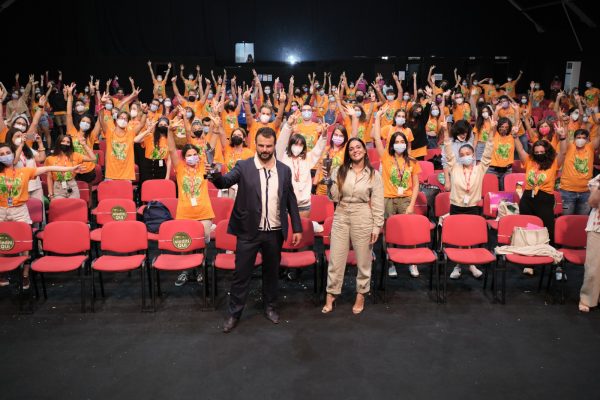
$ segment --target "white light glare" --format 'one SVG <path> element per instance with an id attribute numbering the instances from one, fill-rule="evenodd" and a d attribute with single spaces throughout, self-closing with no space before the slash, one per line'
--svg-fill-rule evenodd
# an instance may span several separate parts
<path id="1" fill-rule="evenodd" d="M 296 64 L 298 62 L 297 58 L 293 55 L 289 55 L 287 58 L 288 63 L 292 65 Z"/>

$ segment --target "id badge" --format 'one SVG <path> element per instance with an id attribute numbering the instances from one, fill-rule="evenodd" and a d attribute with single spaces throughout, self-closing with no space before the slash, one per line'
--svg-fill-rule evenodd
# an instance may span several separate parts
<path id="1" fill-rule="evenodd" d="M 232 130 L 235 126 L 235 124 L 231 123 L 230 126 L 230 127 Z"/>
<path id="2" fill-rule="evenodd" d="M 64 189 L 67 189 L 67 183 L 66 181 L 62 181 L 61 183 L 61 187 Z"/>
<path id="3" fill-rule="evenodd" d="M 399 196 L 402 196 L 404 194 L 404 190 L 406 190 L 402 187 L 398 187 L 398 188 L 397 192 Z"/>
<path id="4" fill-rule="evenodd" d="M 195 207 L 199 204 L 197 204 L 197 200 L 194 196 L 194 198 L 191 198 L 190 203 L 191 201 L 191 206 Z"/>
<path id="5" fill-rule="evenodd" d="M 468 195 L 464 195 L 463 202 L 466 206 L 467 203 L 468 205 L 470 201 L 470 196 Z"/>
<path id="6" fill-rule="evenodd" d="M 7 201 L 7 205 L 8 207 L 12 207 L 13 205 L 13 199 L 12 197 L 8 197 Z"/>
<path id="7" fill-rule="evenodd" d="M 163 159 L 160 159 L 159 162 L 159 167 L 163 167 Z"/>

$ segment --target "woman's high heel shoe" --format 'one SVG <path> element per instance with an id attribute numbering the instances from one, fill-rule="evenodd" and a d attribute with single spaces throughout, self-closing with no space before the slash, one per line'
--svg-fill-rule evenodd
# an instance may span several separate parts
<path id="1" fill-rule="evenodd" d="M 590 311 L 590 307 L 581 302 L 580 301 L 578 307 L 580 312 L 584 312 L 586 313 Z"/>
<path id="2" fill-rule="evenodd" d="M 356 297 L 355 303 L 352 309 L 353 314 L 359 314 L 364 310 L 365 298 L 364 294 L 358 293 Z"/>
<path id="3" fill-rule="evenodd" d="M 326 303 L 324 307 L 322 309 L 322 313 L 324 313 L 324 314 L 332 312 L 335 306 L 335 302 L 336 298 L 334 295 L 328 293 L 326 299 Z"/>

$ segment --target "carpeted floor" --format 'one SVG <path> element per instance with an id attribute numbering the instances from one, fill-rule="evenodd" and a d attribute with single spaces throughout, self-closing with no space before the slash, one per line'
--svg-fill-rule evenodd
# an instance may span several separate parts
<path id="1" fill-rule="evenodd" d="M 458 281 L 449 282 L 448 304 L 436 304 L 427 290 L 427 276 L 425 268 L 420 279 L 411 279 L 405 270 L 392 282 L 393 290 L 389 303 L 374 304 L 370 298 L 363 315 L 352 316 L 354 271 L 347 272 L 344 293 L 332 315 L 322 315 L 312 301 L 312 272 L 303 273 L 300 283 L 281 280 L 281 324 L 274 326 L 261 315 L 260 278 L 254 279 L 248 307 L 238 327 L 230 335 L 221 334 L 228 277 L 220 276 L 220 304 L 217 311 L 203 311 L 197 282 L 178 288 L 173 285 L 176 274 L 162 276 L 164 294 L 156 313 L 140 313 L 139 274 L 105 276 L 106 299 L 97 301 L 96 314 L 79 312 L 79 285 L 73 275 L 47 279 L 49 300 L 36 302 L 33 315 L 17 315 L 14 288 L 0 290 L 0 340 L 2 344 L 1 399 L 201 399 L 372 399 L 532 399 L 600 399 L 600 381 L 597 368 L 600 351 L 600 313 L 580 314 L 577 310 L 577 297 L 582 278 L 582 270 L 569 271 L 566 304 L 553 304 L 544 291 L 537 293 L 537 278 L 524 277 L 514 268 L 509 275 L 507 305 L 492 304 L 489 291 L 483 292 L 481 282 L 465 275 Z"/>

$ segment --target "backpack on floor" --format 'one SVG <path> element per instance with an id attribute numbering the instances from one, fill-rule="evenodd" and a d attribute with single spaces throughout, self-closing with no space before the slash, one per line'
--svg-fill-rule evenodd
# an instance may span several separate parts
<path id="1" fill-rule="evenodd" d="M 143 212 L 143 219 L 148 231 L 154 233 L 158 233 L 160 225 L 164 222 L 168 221 L 173 219 L 169 210 L 164 204 L 159 201 L 150 201 L 146 206 Z"/>

